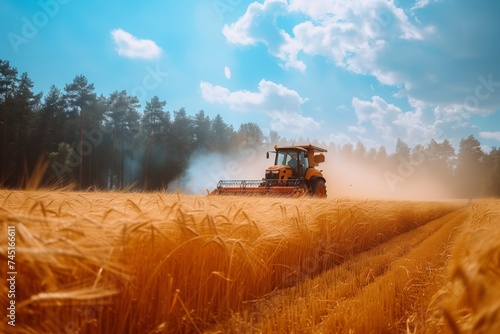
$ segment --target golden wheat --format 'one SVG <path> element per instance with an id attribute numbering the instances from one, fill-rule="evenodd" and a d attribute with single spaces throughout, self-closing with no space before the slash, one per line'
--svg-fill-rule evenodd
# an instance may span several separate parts
<path id="1" fill-rule="evenodd" d="M 498 200 L 480 201 L 472 206 L 469 219 L 464 224 L 454 247 L 448 271 L 447 281 L 435 295 L 429 306 L 433 313 L 433 317 L 429 319 L 430 332 L 440 331 L 454 333 L 500 333 L 500 204 Z"/>
<path id="2" fill-rule="evenodd" d="M 408 252 L 413 247 L 400 242 L 395 257 L 384 257 L 385 249 L 394 238 L 419 228 L 420 234 L 425 235 L 426 224 L 455 210 L 457 206 L 451 203 L 394 202 L 331 200 L 223 197 L 194 197 L 177 194 L 96 192 L 92 193 L 60 191 L 0 191 L 0 221 L 3 232 L 11 225 L 16 225 L 17 245 L 18 286 L 23 288 L 16 291 L 18 333 L 64 333 L 73 331 L 81 333 L 187 333 L 209 331 L 242 332 L 255 330 L 303 332 L 307 328 L 339 329 L 337 322 L 329 319 L 331 310 L 339 308 L 341 299 L 360 293 L 358 287 L 372 283 L 381 273 L 391 269 L 390 262 Z M 277 292 L 297 289 L 321 273 L 333 274 L 331 286 L 346 293 L 331 292 L 325 287 L 316 290 L 326 294 L 322 305 L 309 300 L 306 304 L 297 301 L 295 309 L 282 303 L 281 309 L 290 308 L 279 323 L 271 324 L 265 307 L 277 318 L 275 303 L 268 304 Z M 406 314 L 407 305 L 394 305 L 394 321 L 400 321 Z M 403 288 L 407 278 L 397 279 L 401 269 L 385 280 L 393 280 Z M 315 320 L 307 322 L 297 321 L 304 309 Z M 8 302 L 6 287 L 2 286 L 0 300 L 4 306 Z M 6 259 L 6 242 L 2 238 L 0 252 L 2 260 Z M 363 260 L 362 253 L 373 249 L 376 254 Z M 360 255 L 360 268 L 348 261 Z M 390 305 L 393 292 L 383 290 Z M 4 332 L 13 329 L 2 323 Z M 343 279 L 355 279 L 342 286 Z M 402 260 L 400 268 L 410 265 Z M 368 299 L 379 295 L 368 293 Z M 5 282 L 4 270 L 1 279 Z"/>

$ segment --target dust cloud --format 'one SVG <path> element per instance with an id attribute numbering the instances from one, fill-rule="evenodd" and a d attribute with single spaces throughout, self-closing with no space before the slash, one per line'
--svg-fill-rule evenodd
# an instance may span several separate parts
<path id="1" fill-rule="evenodd" d="M 394 166 L 370 164 L 365 161 L 360 161 L 339 156 L 334 156 L 326 159 L 325 163 L 321 166 L 325 177 L 327 181 L 327 188 L 329 197 L 339 198 L 374 199 L 403 200 L 437 200 L 453 198 L 454 196 L 451 185 L 443 182 L 433 175 L 426 175 L 420 172 L 418 167 L 412 167 L 407 170 L 402 169 L 401 166 Z"/>
<path id="2" fill-rule="evenodd" d="M 260 180 L 265 177 L 265 171 L 268 166 L 273 164 L 272 159 L 266 159 L 265 150 L 251 147 L 240 150 L 237 152 L 225 154 L 219 153 L 193 154 L 190 159 L 188 167 L 185 173 L 178 179 L 170 184 L 169 188 L 178 190 L 191 195 L 207 194 L 215 189 L 219 180 Z"/>

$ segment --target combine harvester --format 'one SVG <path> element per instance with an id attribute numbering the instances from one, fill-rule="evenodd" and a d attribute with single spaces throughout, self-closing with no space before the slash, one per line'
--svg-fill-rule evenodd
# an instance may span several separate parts
<path id="1" fill-rule="evenodd" d="M 276 154 L 274 165 L 266 169 L 265 176 L 262 180 L 220 180 L 217 185 L 217 188 L 211 193 L 221 195 L 268 195 L 298 197 L 304 195 L 308 195 L 320 198 L 326 198 L 327 194 L 326 187 L 326 181 L 321 171 L 314 168 L 326 160 L 323 153 L 328 151 L 310 144 L 308 145 L 278 147 L 276 144 L 274 147 L 275 151 L 267 152 L 266 156 L 269 159 L 270 152 Z"/>

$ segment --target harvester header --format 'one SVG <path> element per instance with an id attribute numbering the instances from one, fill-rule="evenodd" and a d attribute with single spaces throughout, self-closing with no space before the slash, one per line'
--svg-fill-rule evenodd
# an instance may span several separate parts
<path id="1" fill-rule="evenodd" d="M 325 157 L 323 154 L 328 150 L 309 144 L 308 145 L 288 146 L 274 146 L 274 151 L 267 152 L 266 156 L 269 160 L 270 153 L 275 154 L 274 164 L 266 169 L 265 173 L 265 177 L 260 180 L 219 180 L 217 187 L 212 193 L 222 195 L 262 195 L 291 196 L 296 197 L 307 194 L 308 195 L 323 198 L 327 196 L 326 187 L 326 181 L 321 171 L 316 169 L 317 166 L 325 161 Z"/>

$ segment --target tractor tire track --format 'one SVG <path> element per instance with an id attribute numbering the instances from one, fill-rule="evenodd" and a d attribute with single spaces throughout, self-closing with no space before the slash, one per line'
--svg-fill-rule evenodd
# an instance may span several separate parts
<path id="1" fill-rule="evenodd" d="M 347 332 L 352 331 L 361 333 L 365 332 L 378 333 L 411 331 L 417 328 L 420 332 L 425 325 L 427 303 L 430 298 L 445 283 L 445 273 L 454 238 L 458 235 L 459 228 L 467 218 L 469 212 L 468 209 L 461 209 L 434 221 L 420 228 L 421 229 L 429 228 L 430 234 L 423 240 L 412 246 L 409 251 L 396 257 L 394 262 L 390 263 L 388 270 L 374 279 L 372 283 L 362 289 L 354 296 L 344 301 L 331 310 L 321 325 L 325 332 Z"/>

